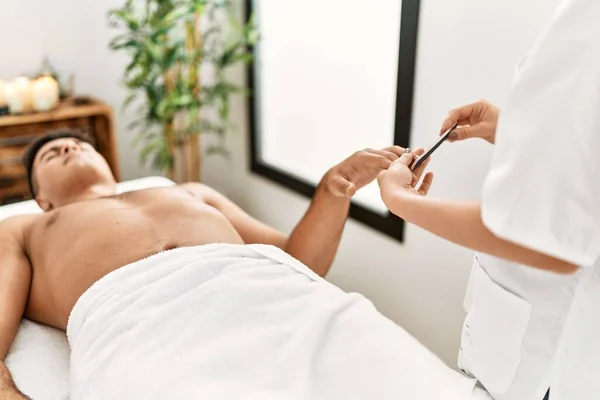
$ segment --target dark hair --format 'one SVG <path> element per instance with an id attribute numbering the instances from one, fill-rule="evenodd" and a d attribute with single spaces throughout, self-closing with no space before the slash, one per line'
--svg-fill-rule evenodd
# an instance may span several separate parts
<path id="1" fill-rule="evenodd" d="M 93 144 L 90 138 L 78 131 L 64 129 L 50 132 L 36 139 L 24 152 L 22 160 L 27 171 L 27 175 L 29 187 L 32 197 L 36 195 L 34 186 L 33 169 L 35 158 L 40 149 L 47 143 L 57 139 L 66 138 L 74 138 L 87 143 Z"/>

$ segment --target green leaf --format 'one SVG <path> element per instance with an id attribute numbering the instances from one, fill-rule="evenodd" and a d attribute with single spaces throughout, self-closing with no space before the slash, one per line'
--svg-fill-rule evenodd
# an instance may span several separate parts
<path id="1" fill-rule="evenodd" d="M 171 26 L 165 26 L 158 28 L 153 32 L 152 33 L 151 38 L 152 42 L 159 43 L 161 43 L 162 37 L 168 33 L 173 27 Z"/>
<path id="2" fill-rule="evenodd" d="M 195 1 L 193 6 L 194 12 L 195 12 L 202 15 L 205 12 L 206 0 L 199 0 Z"/>
<path id="3" fill-rule="evenodd" d="M 253 46 L 260 41 L 260 35 L 258 31 L 256 30 L 251 30 L 246 36 L 246 41 L 248 44 L 249 45 Z"/>
<path id="4" fill-rule="evenodd" d="M 225 147 L 219 146 L 211 146 L 206 149 L 206 154 L 209 155 L 220 155 L 224 157 L 225 158 L 229 158 L 230 154 L 230 153 Z"/>
<path id="5" fill-rule="evenodd" d="M 155 139 L 159 136 L 155 133 L 153 132 L 147 132 L 143 131 L 139 133 L 138 133 L 132 141 L 131 140 L 131 145 L 134 147 L 138 147 L 141 142 L 145 140 L 146 141 L 157 140 Z M 146 123 L 144 127 L 148 129 L 148 124 Z"/>
<path id="6" fill-rule="evenodd" d="M 226 98 L 222 98 L 221 101 L 221 105 L 219 111 L 219 115 L 222 121 L 226 121 L 229 117 L 229 100 Z"/>
<path id="7" fill-rule="evenodd" d="M 234 29 L 238 31 L 242 31 L 243 30 L 243 26 L 242 25 L 233 14 L 229 13 L 228 15 L 228 19 L 229 23 L 233 28 Z"/>
<path id="8" fill-rule="evenodd" d="M 233 3 L 229 0 L 214 0 L 214 3 L 213 3 L 216 8 L 229 8 L 233 6 Z"/>
<path id="9" fill-rule="evenodd" d="M 146 162 L 147 158 L 152 154 L 157 154 L 155 153 L 160 152 L 163 146 L 163 139 L 159 137 L 154 139 L 145 145 L 145 146 L 140 152 L 140 159 L 142 162 Z"/>
<path id="10" fill-rule="evenodd" d="M 158 45 L 153 43 L 146 39 L 145 46 L 153 62 L 157 64 L 161 64 L 163 63 L 164 53 L 165 49 Z"/>
<path id="11" fill-rule="evenodd" d="M 217 61 L 217 66 L 221 68 L 224 68 L 230 64 L 233 57 L 239 46 L 239 44 L 234 44 L 223 51 L 223 52 Z"/>
<path id="12" fill-rule="evenodd" d="M 132 102 L 137 98 L 137 92 L 133 92 L 129 94 L 125 100 L 122 106 L 122 109 L 123 111 L 127 109 Z"/>
<path id="13" fill-rule="evenodd" d="M 116 36 L 109 41 L 109 48 L 112 49 L 113 49 L 113 47 L 123 42 L 128 40 L 130 37 L 130 35 L 128 34 L 122 34 Z"/>
<path id="14" fill-rule="evenodd" d="M 253 54 L 249 53 L 239 53 L 234 55 L 233 55 L 231 59 L 229 61 L 231 62 L 226 66 L 230 66 L 241 62 L 242 63 L 246 64 L 252 61 L 254 57 L 253 58 Z"/>
<path id="15" fill-rule="evenodd" d="M 131 61 L 127 66 L 125 72 L 126 75 L 131 72 L 134 68 L 138 67 L 138 64 L 140 60 L 141 56 L 141 52 L 139 50 L 134 56 Z"/>
<path id="16" fill-rule="evenodd" d="M 183 60 L 182 54 L 185 54 L 185 41 L 180 39 L 173 42 L 170 48 L 167 49 L 164 55 L 164 62 L 162 63 L 162 67 L 164 70 L 168 70 L 175 65 L 175 63 L 179 62 Z"/>
<path id="17" fill-rule="evenodd" d="M 188 16 L 192 15 L 188 9 L 184 7 L 176 7 L 165 16 L 162 20 L 163 23 L 168 24 L 170 25 L 186 16 Z"/>
<path id="18" fill-rule="evenodd" d="M 167 51 L 164 58 L 163 68 L 166 70 L 170 69 L 175 63 L 176 59 L 177 61 L 178 49 L 176 48 L 171 48 L 167 50 Z"/>
<path id="19" fill-rule="evenodd" d="M 165 144 L 163 140 L 162 146 L 155 154 L 153 165 L 153 167 L 162 170 L 172 167 L 174 162 L 173 158 L 170 155 L 166 146 L 166 142 Z"/>
<path id="20" fill-rule="evenodd" d="M 137 119 L 127 124 L 127 129 L 128 131 L 132 131 L 136 128 L 144 123 L 144 120 L 142 119 Z M 141 134 L 140 135 L 141 137 Z"/>
<path id="21" fill-rule="evenodd" d="M 199 119 L 200 110 L 199 107 L 192 106 L 189 110 L 186 116 L 186 121 L 185 125 L 186 127 L 190 127 L 197 123 Z"/>
<path id="22" fill-rule="evenodd" d="M 188 94 L 184 94 L 180 96 L 172 99 L 170 103 L 174 105 L 175 106 L 181 107 L 190 105 L 193 101 L 194 100 L 192 95 Z"/>
<path id="23" fill-rule="evenodd" d="M 256 14 L 252 13 L 249 19 L 244 28 L 243 35 L 244 39 L 248 45 L 253 46 L 258 42 L 260 38 L 260 34 L 257 28 L 256 19 Z"/>
<path id="24" fill-rule="evenodd" d="M 124 9 L 120 9 L 116 10 L 109 11 L 109 16 L 117 20 L 123 21 L 128 27 L 132 31 L 137 31 L 139 28 L 139 22 L 135 18 L 128 10 Z"/>
<path id="25" fill-rule="evenodd" d="M 161 100 L 160 101 L 156 107 L 156 113 L 159 118 L 164 119 L 167 113 L 167 109 L 169 106 L 169 98 L 165 98 Z"/>
<path id="26" fill-rule="evenodd" d="M 130 146 L 133 148 L 137 148 L 144 137 L 140 135 L 136 135 L 132 141 L 131 140 Z M 141 162 L 141 158 L 140 156 L 140 160 Z"/>

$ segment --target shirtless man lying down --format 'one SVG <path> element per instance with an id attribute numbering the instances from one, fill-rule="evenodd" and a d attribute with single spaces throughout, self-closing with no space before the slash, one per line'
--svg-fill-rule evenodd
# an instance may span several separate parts
<path id="1" fill-rule="evenodd" d="M 290 236 L 254 219 L 218 192 L 196 182 L 117 195 L 115 180 L 105 160 L 86 140 L 67 131 L 46 136 L 31 146 L 24 157 L 33 194 L 44 214 L 12 217 L 0 223 L 0 361 L 6 357 L 22 317 L 67 331 L 71 351 L 71 399 L 196 398 L 403 398 L 410 383 L 395 383 L 408 360 L 402 361 L 403 346 L 388 344 L 407 334 L 376 312 L 363 297 L 344 293 L 319 277 L 326 275 L 338 247 L 352 197 L 357 190 L 371 182 L 405 150 L 399 147 L 359 151 L 326 172 L 307 212 Z M 4 363 L 0 362 L 0 398 L 22 398 Z M 413 391 L 431 390 L 429 382 Z M 241 335 L 224 343 L 226 336 Z M 411 363 L 409 367 L 417 374 L 418 368 Z M 423 350 L 423 357 L 433 357 Z"/>

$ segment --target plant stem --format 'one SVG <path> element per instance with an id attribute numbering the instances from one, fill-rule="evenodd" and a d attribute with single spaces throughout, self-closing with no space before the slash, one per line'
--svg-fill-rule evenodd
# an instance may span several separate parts
<path id="1" fill-rule="evenodd" d="M 169 163 L 165 171 L 168 178 L 175 181 L 174 154 L 174 122 L 172 117 L 166 123 L 164 132 L 167 152 L 169 159 Z M 172 71 L 167 71 L 164 76 L 164 78 L 167 88 L 167 96 L 174 88 L 175 83 Z"/>
<path id="2" fill-rule="evenodd" d="M 199 69 L 201 61 L 201 38 L 200 21 L 201 15 L 196 11 L 193 22 L 186 23 L 186 47 L 189 54 L 194 54 L 193 60 L 189 68 L 189 80 L 194 98 L 198 99 L 201 93 L 200 74 Z M 189 148 L 188 157 L 188 175 L 191 181 L 201 181 L 200 144 L 199 136 L 202 132 L 192 132 L 189 138 L 188 144 Z M 196 124 L 199 121 L 191 121 L 192 124 Z M 200 112 L 197 117 L 200 118 Z"/>

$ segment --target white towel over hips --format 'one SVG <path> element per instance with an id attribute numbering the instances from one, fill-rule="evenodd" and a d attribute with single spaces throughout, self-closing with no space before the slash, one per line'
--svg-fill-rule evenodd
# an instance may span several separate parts
<path id="1" fill-rule="evenodd" d="M 470 388 L 460 376 L 452 371 L 407 333 L 378 312 L 370 302 L 360 295 L 346 293 L 319 277 L 301 263 L 275 247 L 259 245 L 233 245 L 218 244 L 177 249 L 158 254 L 116 270 L 97 282 L 80 298 L 70 316 L 67 332 L 71 349 L 71 396 L 72 400 L 121 399 L 286 399 L 408 399 L 470 399 Z"/>

